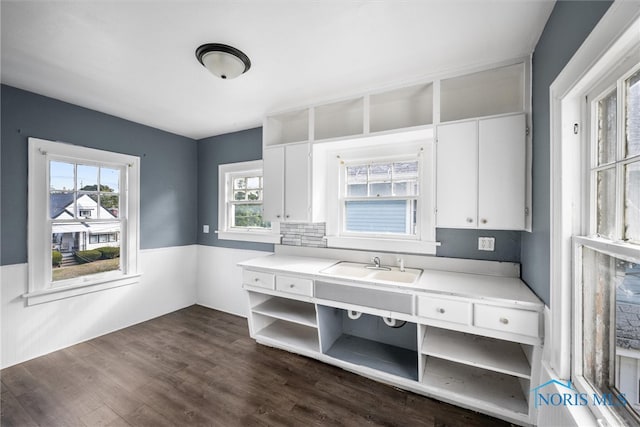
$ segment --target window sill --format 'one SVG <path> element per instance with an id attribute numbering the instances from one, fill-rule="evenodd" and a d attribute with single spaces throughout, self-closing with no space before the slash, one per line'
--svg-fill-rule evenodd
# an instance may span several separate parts
<path id="1" fill-rule="evenodd" d="M 243 241 L 263 243 L 270 243 L 279 244 L 281 240 L 281 235 L 277 233 L 257 232 L 247 231 L 216 231 L 217 236 L 218 234 L 218 239 L 223 240 L 228 240 Z"/>
<path id="2" fill-rule="evenodd" d="M 367 250 L 377 250 L 391 252 L 396 252 L 435 255 L 437 246 L 440 246 L 440 242 L 413 240 L 389 239 L 379 238 L 344 237 L 332 236 L 327 236 L 327 246 L 334 248 L 356 249 Z"/>
<path id="3" fill-rule="evenodd" d="M 28 306 L 49 302 L 72 297 L 105 290 L 137 283 L 140 281 L 140 274 L 121 276 L 115 279 L 109 279 L 101 281 L 95 281 L 88 283 L 82 283 L 39 290 L 23 294 L 22 296 L 26 301 Z"/>

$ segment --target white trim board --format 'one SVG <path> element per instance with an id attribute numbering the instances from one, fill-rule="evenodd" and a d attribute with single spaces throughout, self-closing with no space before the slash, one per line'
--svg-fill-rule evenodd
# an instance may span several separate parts
<path id="1" fill-rule="evenodd" d="M 27 288 L 27 263 L 0 266 L 0 279 L 1 285 L 0 306 L 2 331 L 1 338 L 0 368 L 5 368 L 85 341 L 180 309 L 196 303 L 196 263 L 197 245 L 190 245 L 160 249 L 140 250 L 140 257 L 143 273 L 138 284 L 99 291 L 33 306 L 26 306 L 22 295 Z"/>
<path id="2" fill-rule="evenodd" d="M 248 306 L 247 293 L 242 287 L 242 268 L 236 265 L 240 262 L 262 256 L 272 255 L 270 252 L 226 248 L 220 247 L 199 245 L 197 253 L 196 296 L 196 301 L 200 305 L 244 317 L 248 317 Z"/>
<path id="3" fill-rule="evenodd" d="M 582 203 L 580 196 L 581 165 L 582 159 L 578 150 L 584 140 L 573 132 L 574 124 L 580 122 L 584 91 L 588 88 L 578 83 L 594 80 L 604 72 L 602 60 L 615 64 L 624 56 L 628 42 L 627 37 L 640 34 L 638 17 L 640 17 L 640 2 L 615 1 L 550 87 L 550 144 L 551 244 L 549 257 L 550 267 L 550 342 L 549 366 L 556 378 L 570 379 L 572 301 L 572 256 L 571 235 L 582 233 L 581 227 Z"/>

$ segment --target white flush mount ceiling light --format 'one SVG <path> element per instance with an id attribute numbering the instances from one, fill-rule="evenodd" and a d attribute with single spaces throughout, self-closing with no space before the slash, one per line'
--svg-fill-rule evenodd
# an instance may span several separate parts
<path id="1" fill-rule="evenodd" d="M 249 70 L 251 63 L 247 55 L 235 48 L 224 44 L 214 43 L 208 43 L 197 48 L 195 53 L 199 62 L 213 74 L 223 79 L 232 79 L 237 77 Z"/>

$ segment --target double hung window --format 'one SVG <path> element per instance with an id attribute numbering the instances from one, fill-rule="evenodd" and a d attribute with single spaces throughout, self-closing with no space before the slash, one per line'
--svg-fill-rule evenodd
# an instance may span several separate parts
<path id="1" fill-rule="evenodd" d="M 409 253 L 434 254 L 436 248 L 434 218 L 435 171 L 432 140 L 428 137 L 424 140 L 390 143 L 367 144 L 357 141 L 351 147 L 347 142 L 338 150 L 328 150 L 327 187 L 327 246 L 357 249 L 395 251 Z"/>
<path id="2" fill-rule="evenodd" d="M 37 303 L 134 282 L 138 274 L 138 257 L 139 245 L 138 228 L 139 161 L 137 157 L 66 144 L 29 138 L 29 291 L 26 295 L 29 303 Z"/>
<path id="3" fill-rule="evenodd" d="M 279 243 L 279 224 L 263 220 L 263 183 L 262 160 L 219 165 L 218 238 L 225 240 L 237 240 L 270 243 Z"/>
<path id="4" fill-rule="evenodd" d="M 588 98 L 591 130 L 588 202 L 588 228 L 586 236 L 575 237 L 575 271 L 576 283 L 574 298 L 576 303 L 574 365 L 576 384 L 581 391 L 608 397 L 610 404 L 593 406 L 596 415 L 606 418 L 617 417 L 640 421 L 640 70 L 636 64 L 602 92 Z"/>

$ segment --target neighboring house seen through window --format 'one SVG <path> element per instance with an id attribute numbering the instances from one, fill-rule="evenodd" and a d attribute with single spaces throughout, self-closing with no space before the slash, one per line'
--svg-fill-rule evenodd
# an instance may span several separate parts
<path id="1" fill-rule="evenodd" d="M 81 287 L 87 292 L 133 282 L 138 274 L 137 262 L 139 247 L 138 229 L 139 159 L 135 157 L 61 143 L 29 138 L 29 291 L 27 295 L 30 304 L 71 296 L 82 292 Z"/>

